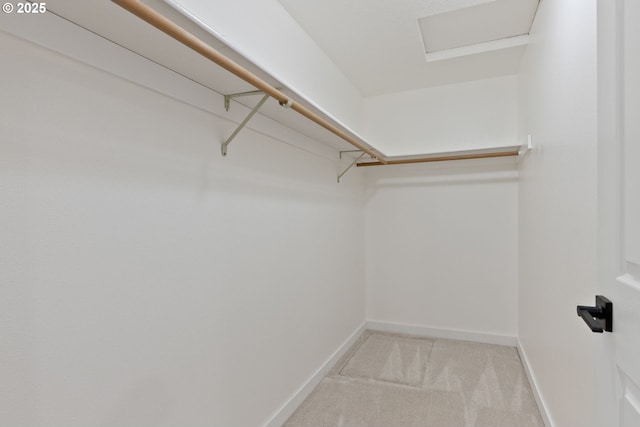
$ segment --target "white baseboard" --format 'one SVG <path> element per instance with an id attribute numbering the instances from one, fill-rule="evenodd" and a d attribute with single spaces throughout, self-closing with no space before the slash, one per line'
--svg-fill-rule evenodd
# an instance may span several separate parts
<path id="1" fill-rule="evenodd" d="M 516 336 L 483 333 L 471 331 L 458 330 L 434 328 L 423 326 L 371 320 L 367 322 L 367 329 L 384 332 L 407 334 L 412 335 L 429 337 L 450 339 L 476 342 L 516 347 L 518 342 Z"/>
<path id="2" fill-rule="evenodd" d="M 296 391 L 293 395 L 275 414 L 263 427 L 281 427 L 284 423 L 303 402 L 342 357 L 355 343 L 367 329 L 367 322 L 363 322 L 353 333 L 311 377 L 300 389 Z"/>
<path id="3" fill-rule="evenodd" d="M 540 413 L 543 421 L 546 427 L 554 427 L 555 425 L 549 414 L 545 401 L 539 391 L 537 382 L 532 370 L 526 353 L 522 347 L 520 342 L 518 342 L 517 349 L 530 385 Z"/>
<path id="4" fill-rule="evenodd" d="M 520 354 L 535 397 L 544 421 L 547 427 L 553 427 L 548 416 L 537 389 L 535 382 L 532 378 L 528 364 L 516 337 L 507 335 L 480 333 L 479 332 L 432 328 L 423 326 L 379 321 L 366 321 L 356 329 L 353 333 L 309 379 L 274 415 L 263 427 L 281 427 L 294 412 L 318 385 L 340 359 L 354 344 L 363 333 L 367 330 L 451 339 L 517 347 Z"/>

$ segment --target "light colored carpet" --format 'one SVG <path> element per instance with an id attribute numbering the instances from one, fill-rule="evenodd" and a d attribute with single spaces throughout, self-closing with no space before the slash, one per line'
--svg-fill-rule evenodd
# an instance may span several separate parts
<path id="1" fill-rule="evenodd" d="M 441 339 L 421 338 L 367 331 L 303 403 L 284 425 L 284 427 L 525 427 L 544 427 L 516 349 L 511 347 Z"/>

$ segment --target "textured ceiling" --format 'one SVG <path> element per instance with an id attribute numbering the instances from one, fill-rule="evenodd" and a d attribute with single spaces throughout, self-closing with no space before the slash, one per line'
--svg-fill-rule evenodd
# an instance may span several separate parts
<path id="1" fill-rule="evenodd" d="M 512 26 L 512 19 L 523 20 L 522 16 L 514 17 L 514 10 L 522 9 L 525 14 L 524 20 L 531 24 L 538 0 L 292 0 L 279 0 L 282 5 L 358 88 L 364 96 L 370 96 L 513 74 L 517 72 L 524 46 L 510 47 L 427 64 L 425 53 L 425 42 L 422 38 L 425 22 L 440 23 L 439 16 L 447 16 L 448 34 L 442 34 L 445 45 L 448 40 L 484 42 L 488 36 L 476 35 L 484 20 L 491 17 L 491 22 L 485 22 L 484 28 L 494 31 L 496 25 Z M 470 16 L 477 16 L 476 21 L 470 20 Z M 421 20 L 423 24 L 422 32 L 419 24 Z"/>

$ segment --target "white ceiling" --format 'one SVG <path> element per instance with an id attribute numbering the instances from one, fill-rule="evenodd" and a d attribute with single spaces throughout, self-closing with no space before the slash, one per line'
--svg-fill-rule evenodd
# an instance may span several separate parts
<path id="1" fill-rule="evenodd" d="M 482 49 L 468 50 L 449 59 L 432 62 L 426 62 L 426 51 L 438 51 L 527 34 L 534 17 L 539 0 L 283 0 L 278 0 L 291 15 L 359 89 L 364 96 L 370 96 L 513 74 L 517 73 L 524 46 L 520 43 L 511 47 L 484 45 Z"/>

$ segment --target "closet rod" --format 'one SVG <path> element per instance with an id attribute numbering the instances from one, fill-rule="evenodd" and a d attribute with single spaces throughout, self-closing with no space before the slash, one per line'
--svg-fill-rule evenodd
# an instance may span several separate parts
<path id="1" fill-rule="evenodd" d="M 137 0 L 111 0 L 116 4 L 150 24 L 171 37 L 245 81 L 260 90 L 274 98 L 283 106 L 290 108 L 354 146 L 375 158 L 382 164 L 387 163 L 384 157 L 353 137 L 298 103 L 291 100 L 288 96 L 246 69 L 225 56 L 212 47 L 152 8 Z"/>
<path id="2" fill-rule="evenodd" d="M 379 161 L 357 163 L 357 167 L 376 166 L 387 164 L 388 165 L 401 164 L 418 163 L 433 162 L 459 160 L 475 159 L 501 157 L 518 156 L 520 151 L 516 150 L 514 151 L 508 151 L 488 153 L 480 153 L 470 154 L 424 157 L 408 159 L 394 160 L 391 158 L 387 158 L 387 162 L 383 163 Z"/>

